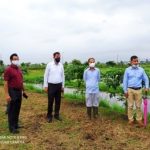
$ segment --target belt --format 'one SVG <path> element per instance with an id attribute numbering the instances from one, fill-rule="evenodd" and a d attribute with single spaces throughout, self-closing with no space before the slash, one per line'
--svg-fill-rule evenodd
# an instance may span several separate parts
<path id="1" fill-rule="evenodd" d="M 55 83 L 57 84 L 52 83 L 48 83 L 48 85 L 62 85 L 62 83 Z"/>
<path id="2" fill-rule="evenodd" d="M 142 88 L 140 87 L 127 87 L 134 90 L 140 90 Z"/>

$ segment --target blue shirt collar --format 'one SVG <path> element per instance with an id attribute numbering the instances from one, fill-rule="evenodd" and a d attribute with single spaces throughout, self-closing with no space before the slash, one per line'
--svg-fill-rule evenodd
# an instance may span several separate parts
<path id="1" fill-rule="evenodd" d="M 134 68 L 131 66 L 130 65 L 130 69 L 133 70 L 138 70 L 139 68 L 140 67 Z"/>

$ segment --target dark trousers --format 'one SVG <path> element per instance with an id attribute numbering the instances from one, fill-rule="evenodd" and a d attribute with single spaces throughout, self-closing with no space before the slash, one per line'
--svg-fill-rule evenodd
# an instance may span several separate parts
<path id="1" fill-rule="evenodd" d="M 49 83 L 48 86 L 48 111 L 47 116 L 48 118 L 52 117 L 53 107 L 54 99 L 55 101 L 55 114 L 53 115 L 58 116 L 59 116 L 59 113 L 61 101 L 61 93 L 62 83 L 57 84 L 53 84 Z"/>
<path id="2" fill-rule="evenodd" d="M 7 102 L 6 107 L 5 115 L 6 114 L 8 114 L 9 106 L 9 102 Z"/>
<path id="3" fill-rule="evenodd" d="M 19 119 L 19 115 L 21 106 L 22 98 L 22 90 L 19 90 L 11 88 L 9 90 L 9 94 L 11 98 L 11 100 L 9 104 L 8 114 L 8 118 L 9 130 L 13 130 L 13 129 L 17 128 Z"/>

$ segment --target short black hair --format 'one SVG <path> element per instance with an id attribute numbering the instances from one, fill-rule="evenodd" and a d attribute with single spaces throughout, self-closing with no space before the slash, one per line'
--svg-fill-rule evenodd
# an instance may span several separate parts
<path id="1" fill-rule="evenodd" d="M 138 57 L 136 55 L 132 55 L 134 56 L 131 56 L 130 60 L 132 61 L 133 59 L 137 59 Z"/>
<path id="2" fill-rule="evenodd" d="M 95 59 L 91 57 L 91 58 L 88 59 L 88 64 L 89 62 L 92 58 L 95 62 Z"/>
<path id="3" fill-rule="evenodd" d="M 13 53 L 12 55 L 11 53 L 10 60 L 13 60 L 13 57 L 16 56 L 18 57 L 19 56 L 15 53 Z"/>
<path id="4" fill-rule="evenodd" d="M 58 53 L 60 56 L 60 52 L 54 52 L 53 54 L 54 58 Z"/>

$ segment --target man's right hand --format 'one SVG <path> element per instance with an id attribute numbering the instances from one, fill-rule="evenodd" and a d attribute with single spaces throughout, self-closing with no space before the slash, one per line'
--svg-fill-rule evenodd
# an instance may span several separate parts
<path id="1" fill-rule="evenodd" d="M 8 94 L 6 97 L 7 102 L 10 102 L 11 100 L 11 98 Z"/>
<path id="2" fill-rule="evenodd" d="M 44 90 L 47 94 L 48 92 L 48 87 L 45 87 Z"/>
<path id="3" fill-rule="evenodd" d="M 62 87 L 61 90 L 62 93 L 64 93 L 64 87 Z"/>
<path id="4" fill-rule="evenodd" d="M 127 99 L 128 97 L 128 93 L 125 93 L 124 95 Z"/>

